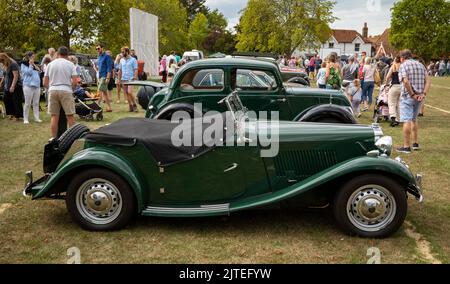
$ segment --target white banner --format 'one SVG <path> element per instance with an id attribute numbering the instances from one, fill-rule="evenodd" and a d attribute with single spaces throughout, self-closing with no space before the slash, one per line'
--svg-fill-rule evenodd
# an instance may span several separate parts
<path id="1" fill-rule="evenodd" d="M 130 8 L 130 24 L 131 44 L 131 48 L 135 50 L 139 60 L 143 60 L 145 63 L 145 72 L 149 73 L 151 77 L 159 74 L 159 49 L 158 26 L 158 17 L 135 8 Z"/>

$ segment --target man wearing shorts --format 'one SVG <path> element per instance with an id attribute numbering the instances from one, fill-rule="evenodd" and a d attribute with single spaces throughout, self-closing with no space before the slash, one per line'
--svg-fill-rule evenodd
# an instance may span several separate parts
<path id="1" fill-rule="evenodd" d="M 397 152 L 409 154 L 413 150 L 417 151 L 420 150 L 420 146 L 418 142 L 418 117 L 422 101 L 425 99 L 429 87 L 426 67 L 418 61 L 412 60 L 412 54 L 410 50 L 405 50 L 400 53 L 401 63 L 399 71 L 399 78 L 402 85 L 401 89 L 400 112 L 400 120 L 403 124 L 403 132 L 404 140 L 403 147 L 397 149 Z M 412 136 L 413 143 L 411 148 L 411 135 Z"/>
<path id="2" fill-rule="evenodd" d="M 108 95 L 108 87 L 110 83 L 112 77 L 113 63 L 112 65 L 113 59 L 104 51 L 104 47 L 102 44 L 98 44 L 96 49 L 99 55 L 97 63 L 98 69 L 99 79 L 98 90 L 102 96 L 102 97 L 106 104 L 106 112 L 112 112 L 111 101 Z"/>
<path id="3" fill-rule="evenodd" d="M 48 110 L 51 117 L 51 127 L 52 137 L 56 139 L 58 132 L 58 125 L 61 108 L 64 110 L 70 128 L 75 124 L 75 104 L 73 95 L 73 91 L 77 84 L 78 75 L 77 74 L 75 65 L 68 60 L 69 51 L 67 47 L 60 47 L 58 50 L 58 58 L 52 61 L 47 68 L 44 77 L 44 87 L 48 89 L 49 93 L 49 106 Z"/>

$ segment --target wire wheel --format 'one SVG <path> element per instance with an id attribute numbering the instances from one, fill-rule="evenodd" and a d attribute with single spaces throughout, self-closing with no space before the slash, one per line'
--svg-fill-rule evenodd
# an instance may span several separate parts
<path id="1" fill-rule="evenodd" d="M 366 185 L 357 189 L 349 198 L 347 204 L 347 214 L 350 221 L 355 227 L 364 232 L 376 232 L 384 229 L 392 223 L 397 213 L 397 205 L 394 197 L 390 191 L 379 185 Z"/>
<path id="2" fill-rule="evenodd" d="M 81 185 L 78 190 L 76 196 L 76 206 L 79 213 L 86 221 L 96 225 L 106 225 L 116 220 L 122 211 L 122 197 L 120 192 L 114 184 L 104 179 L 90 179 Z"/>

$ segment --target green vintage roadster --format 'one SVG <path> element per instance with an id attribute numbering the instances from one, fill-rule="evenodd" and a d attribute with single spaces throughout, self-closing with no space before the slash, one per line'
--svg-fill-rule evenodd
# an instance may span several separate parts
<path id="1" fill-rule="evenodd" d="M 400 158 L 391 160 L 392 138 L 386 137 L 378 126 L 346 125 L 279 121 L 275 124 L 248 118 L 237 93 L 233 93 L 223 100 L 229 110 L 224 117 L 233 119 L 232 131 L 228 123 L 220 126 L 218 132 L 200 143 L 181 145 L 174 144 L 174 133 L 196 133 L 194 126 L 203 125 L 200 137 L 206 137 L 213 120 L 190 120 L 189 115 L 185 120 L 175 123 L 169 121 L 135 118 L 125 119 L 91 132 L 82 125 L 77 125 L 65 133 L 59 140 L 50 142 L 45 148 L 44 169 L 47 174 L 35 182 L 31 171 L 27 173 L 27 183 L 24 194 L 35 199 L 48 198 L 65 199 L 69 215 L 84 229 L 98 231 L 121 229 L 129 223 L 133 215 L 168 217 L 201 217 L 227 215 L 245 210 L 269 207 L 332 207 L 338 225 L 347 233 L 364 237 L 386 237 L 396 232 L 402 225 L 407 214 L 408 193 L 422 202 L 421 175 L 413 176 L 409 168 Z M 260 134 L 272 128 L 277 128 L 272 137 L 277 150 L 273 156 L 262 154 L 269 146 L 260 142 Z"/>

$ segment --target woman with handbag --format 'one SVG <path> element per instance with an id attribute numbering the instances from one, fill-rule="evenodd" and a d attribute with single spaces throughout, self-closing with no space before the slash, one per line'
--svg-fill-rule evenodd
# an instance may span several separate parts
<path id="1" fill-rule="evenodd" d="M 12 59 L 5 53 L 0 53 L 0 63 L 6 68 L 4 83 L 4 100 L 6 111 L 6 115 L 10 117 L 11 120 L 14 119 L 17 121 L 23 120 L 23 111 L 22 107 L 23 95 L 22 83 L 20 77 L 20 68 L 16 61 Z"/>
<path id="2" fill-rule="evenodd" d="M 385 80 L 385 85 L 390 84 L 391 86 L 389 90 L 388 99 L 389 110 L 391 122 L 391 127 L 395 127 L 399 125 L 400 113 L 400 104 L 401 90 L 401 86 L 399 78 L 399 71 L 401 64 L 399 55 L 397 56 L 394 61 Z"/>

